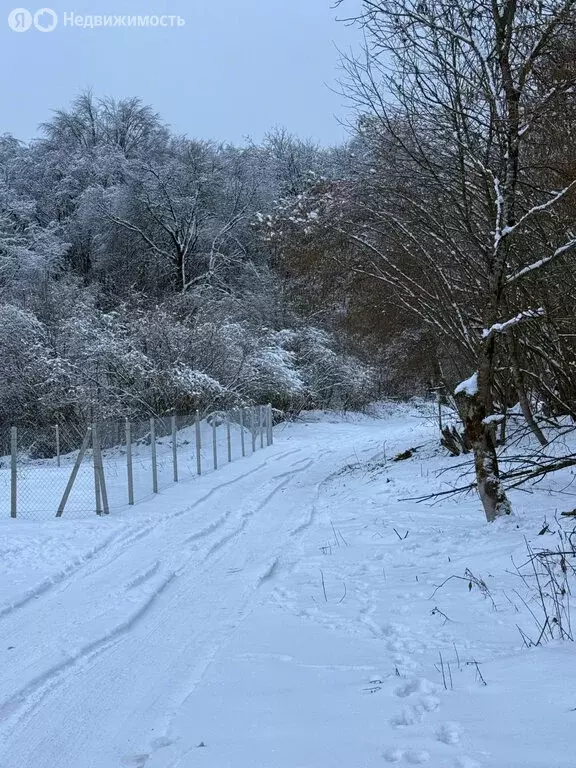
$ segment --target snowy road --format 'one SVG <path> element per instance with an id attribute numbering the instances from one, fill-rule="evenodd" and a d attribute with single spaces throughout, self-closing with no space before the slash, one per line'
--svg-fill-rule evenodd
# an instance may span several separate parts
<path id="1" fill-rule="evenodd" d="M 5 608 L 2 620 L 3 653 L 0 710 L 1 721 L 0 764 L 6 768 L 101 768 L 122 765 L 165 765 L 153 759 L 157 750 L 166 752 L 171 721 L 213 662 L 224 652 L 232 634 L 267 593 L 267 583 L 289 555 L 292 545 L 312 521 L 322 482 L 357 453 L 368 455 L 377 441 L 353 427 L 343 430 L 328 448 L 320 428 L 318 438 L 292 448 L 288 441 L 228 468 L 209 480 L 212 486 L 199 495 L 199 482 L 186 486 L 194 503 L 182 506 L 182 489 L 166 492 L 157 502 L 158 520 L 134 514 L 134 522 L 87 562 L 30 601 L 11 610 Z M 179 506 L 173 506 L 172 496 L 179 498 Z"/>
<path id="2" fill-rule="evenodd" d="M 526 649 L 517 628 L 535 631 L 510 565 L 511 553 L 521 563 L 527 539 L 539 544 L 546 493 L 515 498 L 519 515 L 488 527 L 473 496 L 447 500 L 433 507 L 408 500 L 441 484 L 454 461 L 437 452 L 434 423 L 415 409 L 398 408 L 381 419 L 328 417 L 279 429 L 275 446 L 193 481 L 167 490 L 154 500 L 108 519 L 45 522 L 3 521 L 0 527 L 0 767 L 7 768 L 370 768 L 424 764 L 432 768 L 573 768 L 576 676 L 573 643 Z M 390 457 L 410 447 L 419 447 L 411 459 L 395 463 Z"/>

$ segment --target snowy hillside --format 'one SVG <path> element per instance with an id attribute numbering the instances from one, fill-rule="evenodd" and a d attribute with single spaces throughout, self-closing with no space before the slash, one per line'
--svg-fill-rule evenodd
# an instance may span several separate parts
<path id="1" fill-rule="evenodd" d="M 462 462 L 439 450 L 435 425 L 424 407 L 385 407 L 374 417 L 311 414 L 300 422 L 277 427 L 274 446 L 211 474 L 179 484 L 132 510 L 93 520 L 1 521 L 0 765 L 5 768 L 364 768 L 421 764 L 436 768 L 574 768 L 573 725 L 576 721 L 576 652 L 572 642 L 544 641 L 559 628 L 550 624 L 537 648 L 542 617 L 527 550 L 558 547 L 560 519 L 568 536 L 572 518 L 560 518 L 559 497 L 570 509 L 570 496 L 550 497 L 551 481 L 511 493 L 516 515 L 487 525 L 476 494 L 421 503 L 414 498 L 461 483 Z M 568 489 L 573 477 L 568 470 L 554 475 L 554 487 Z M 559 615 L 569 633 L 569 613 L 562 602 Z M 415 447 L 412 457 L 394 462 L 396 455 Z"/>

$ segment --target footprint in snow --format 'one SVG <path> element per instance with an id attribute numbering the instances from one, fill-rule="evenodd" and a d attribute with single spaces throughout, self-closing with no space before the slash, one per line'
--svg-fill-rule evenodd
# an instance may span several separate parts
<path id="1" fill-rule="evenodd" d="M 430 754 L 424 750 L 419 750 L 411 749 L 405 750 L 397 748 L 391 748 L 385 751 L 383 756 L 386 761 L 390 763 L 399 763 L 403 761 L 409 764 L 414 765 L 424 764 L 428 762 L 430 758 Z"/>
<path id="2" fill-rule="evenodd" d="M 430 758 L 430 754 L 425 750 L 408 750 L 404 756 L 405 761 L 409 763 L 414 765 L 427 763 Z"/>
<path id="3" fill-rule="evenodd" d="M 423 718 L 424 711 L 422 707 L 417 705 L 413 706 L 405 707 L 397 714 L 390 719 L 390 723 L 393 727 L 400 728 L 417 724 L 421 722 Z"/>
<path id="4" fill-rule="evenodd" d="M 434 694 L 438 689 L 436 685 L 426 678 L 417 677 L 409 680 L 396 688 L 394 692 L 397 697 L 404 699 L 410 698 L 412 702 L 417 696 L 417 703 L 405 706 L 398 714 L 391 718 L 390 723 L 393 727 L 403 727 L 416 724 L 422 721 L 425 713 L 437 710 L 440 704 L 440 700 Z"/>
<path id="5" fill-rule="evenodd" d="M 128 756 L 122 758 L 121 762 L 122 766 L 126 766 L 128 768 L 143 768 L 150 758 L 150 754 L 140 754 L 136 755 Z"/>
<path id="6" fill-rule="evenodd" d="M 456 758 L 454 765 L 454 768 L 481 768 L 481 764 L 475 760 L 465 756 Z"/>
<path id="7" fill-rule="evenodd" d="M 151 744 L 152 749 L 156 751 L 170 746 L 173 744 L 173 741 L 167 737 L 159 737 L 153 740 Z"/>
<path id="8" fill-rule="evenodd" d="M 440 699 L 435 696 L 431 695 L 427 695 L 420 698 L 420 705 L 428 712 L 434 712 L 439 708 L 440 704 Z"/>
<path id="9" fill-rule="evenodd" d="M 414 694 L 431 694 L 436 693 L 437 689 L 436 685 L 426 678 L 414 678 L 395 689 L 395 693 L 397 697 L 404 698 Z"/>
<path id="10" fill-rule="evenodd" d="M 436 737 L 438 741 L 448 745 L 455 745 L 460 742 L 461 732 L 461 726 L 457 723 L 451 722 L 447 722 L 440 725 L 436 732 Z"/>

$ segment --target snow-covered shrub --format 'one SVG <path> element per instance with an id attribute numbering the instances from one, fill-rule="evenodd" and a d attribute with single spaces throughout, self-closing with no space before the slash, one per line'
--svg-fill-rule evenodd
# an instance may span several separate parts
<path id="1" fill-rule="evenodd" d="M 157 388 L 161 391 L 166 403 L 166 410 L 174 409 L 178 412 L 191 412 L 197 409 L 211 409 L 228 406 L 233 398 L 231 393 L 214 378 L 185 364 L 179 364 L 165 371 L 159 371 L 155 374 L 154 381 Z"/>
<path id="2" fill-rule="evenodd" d="M 288 407 L 295 401 L 300 400 L 307 390 L 301 371 L 297 367 L 295 356 L 292 352 L 284 349 L 277 344 L 271 343 L 269 339 L 262 339 L 263 346 L 259 347 L 251 360 L 255 375 L 255 382 L 251 392 L 253 398 L 260 401 L 264 400 Z"/>
<path id="3" fill-rule="evenodd" d="M 55 383 L 57 368 L 54 356 L 48 346 L 46 336 L 42 325 L 33 314 L 11 304 L 0 305 L 0 392 L 0 422 L 6 424 L 14 422 L 33 423 L 44 418 L 42 400 L 47 397 Z"/>
<path id="4" fill-rule="evenodd" d="M 194 359 L 199 368 L 215 378 L 232 393 L 236 402 L 273 402 L 285 407 L 304 392 L 304 386 L 296 366 L 294 355 L 283 347 L 272 335 L 264 334 L 245 323 L 223 321 L 225 322 L 205 322 L 192 329 L 191 335 L 195 349 Z"/>
<path id="5" fill-rule="evenodd" d="M 350 409 L 364 407 L 375 395 L 374 372 L 355 358 L 337 351 L 334 338 L 324 330 L 314 327 L 306 327 L 298 330 L 283 330 L 276 334 L 277 341 L 292 354 L 303 385 L 301 407 L 311 408 L 318 407 Z"/>

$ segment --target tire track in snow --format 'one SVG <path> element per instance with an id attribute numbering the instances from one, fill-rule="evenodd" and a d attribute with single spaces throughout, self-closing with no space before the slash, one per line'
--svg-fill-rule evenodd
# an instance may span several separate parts
<path id="1" fill-rule="evenodd" d="M 151 747 L 146 753 L 141 755 L 145 759 L 142 763 L 142 768 L 183 768 L 190 754 L 195 751 L 194 747 L 178 754 L 177 741 L 170 736 L 173 722 L 178 713 L 184 708 L 187 699 L 192 695 L 202 680 L 214 659 L 225 644 L 229 642 L 231 633 L 236 630 L 240 622 L 238 621 L 223 642 L 219 642 L 203 665 L 202 670 L 188 686 L 188 692 L 171 707 L 171 715 L 167 717 L 161 731 L 164 735 L 158 748 Z M 311 507 L 306 501 L 306 511 L 295 526 L 283 531 L 283 544 L 263 563 L 259 565 L 254 586 L 258 589 L 266 587 L 274 580 L 282 566 L 283 556 L 287 543 L 296 538 L 314 522 L 318 513 L 319 501 L 323 489 L 340 470 L 335 470 L 315 484 Z M 316 463 L 315 458 L 296 463 L 304 463 L 297 473 L 293 471 L 284 473 L 287 478 L 275 488 L 259 503 L 254 511 L 263 509 L 296 475 L 309 469 Z M 217 544 L 212 546 L 211 551 L 217 551 L 240 535 L 246 526 L 247 519 L 251 514 L 245 514 L 245 518 L 235 531 L 228 534 Z M 333 451 L 323 451 L 325 455 Z"/>
<path id="2" fill-rule="evenodd" d="M 197 669 L 193 680 L 188 681 L 185 692 L 178 701 L 170 706 L 170 715 L 166 716 L 162 731 L 165 735 L 155 740 L 160 746 L 151 746 L 149 753 L 142 753 L 142 766 L 148 766 L 151 759 L 154 764 L 154 755 L 172 745 L 172 741 L 168 736 L 172 721 L 201 682 L 206 672 L 222 648 L 230 641 L 231 637 L 249 612 L 247 608 L 258 589 L 273 577 L 280 563 L 281 546 L 277 553 L 267 558 L 264 563 L 258 564 L 249 584 L 245 586 L 243 599 L 225 633 L 220 635 L 218 641 L 210 644 L 208 653 L 200 662 L 196 661 Z M 244 532 L 250 519 L 256 516 L 296 477 L 306 471 L 316 463 L 316 459 L 306 459 L 303 467 L 285 472 L 271 479 L 280 481 L 265 497 L 242 513 L 241 523 L 207 549 L 202 561 L 205 565 L 215 553 L 220 553 L 221 559 L 224 555 L 221 551 L 229 544 L 234 541 Z M 174 765 L 179 765 L 183 756 L 178 756 Z"/>
<path id="3" fill-rule="evenodd" d="M 250 508 L 247 512 L 242 513 L 240 525 L 233 531 L 223 537 L 223 538 L 211 545 L 203 559 L 203 563 L 213 554 L 239 535 L 245 530 L 249 520 L 261 511 L 267 506 L 277 493 L 281 491 L 292 479 L 308 469 L 315 463 L 315 459 L 309 459 L 304 466 L 296 470 L 289 471 L 276 476 L 272 479 L 282 481 L 270 491 L 262 501 L 258 502 L 254 508 Z"/>
<path id="4" fill-rule="evenodd" d="M 248 512 L 244 516 L 249 517 L 263 509 L 275 494 L 291 479 L 307 469 L 314 463 L 314 459 L 308 459 L 305 466 L 299 469 L 291 470 L 273 477 L 270 480 L 282 479 L 283 481 L 280 485 L 273 489 L 267 497 L 263 501 L 259 503 L 256 509 Z M 185 545 L 192 543 L 213 533 L 223 526 L 232 516 L 235 510 L 230 509 L 215 520 L 200 530 L 193 533 L 185 538 L 182 543 Z M 209 494 L 206 494 L 203 500 L 205 501 Z"/>
<path id="5" fill-rule="evenodd" d="M 0 701 L 0 721 L 12 731 L 23 719 L 31 714 L 40 704 L 43 698 L 62 682 L 67 673 L 79 665 L 92 661 L 118 643 L 122 636 L 128 634 L 150 609 L 159 597 L 168 587 L 176 576 L 176 572 L 172 572 L 162 578 L 150 595 L 124 620 L 102 635 L 68 654 L 67 658 L 51 667 L 38 675 L 17 691 Z M 10 734 L 3 733 L 0 737 L 0 743 L 4 744 Z"/>
<path id="6" fill-rule="evenodd" d="M 123 585 L 123 590 L 126 592 L 130 591 L 136 588 L 152 578 L 158 571 L 160 567 L 160 561 L 156 560 L 153 564 L 143 571 L 140 572 L 129 581 Z"/>
<path id="7" fill-rule="evenodd" d="M 122 532 L 116 532 L 108 537 L 60 571 L 46 578 L 37 585 L 31 588 L 21 597 L 0 607 L 0 619 L 16 611 L 32 601 L 40 597 L 74 575 L 98 555 L 101 551 L 106 549 L 115 544 L 119 538 L 122 538 Z"/>
<path id="8" fill-rule="evenodd" d="M 127 618 L 95 639 L 69 654 L 67 658 L 37 675 L 24 686 L 0 702 L 0 720 L 11 732 L 36 710 L 43 699 L 65 681 L 69 673 L 77 667 L 91 665 L 100 655 L 113 648 L 130 632 L 152 607 L 157 599 L 169 586 L 175 577 L 185 571 L 196 556 L 191 552 L 176 570 L 172 570 Z M 272 476 L 271 481 L 281 480 L 265 497 L 243 513 L 240 525 L 209 546 L 200 561 L 204 563 L 244 531 L 250 519 L 256 515 L 294 478 L 314 464 L 314 459 L 309 459 L 303 467 Z M 123 585 L 123 591 L 130 591 L 146 583 L 155 576 L 161 564 L 157 559 L 152 565 L 137 574 Z M 274 558 L 267 561 L 262 570 L 262 574 L 255 576 L 252 594 L 267 577 L 276 563 Z M 229 481 L 213 489 L 193 505 L 196 506 L 221 488 L 230 486 L 235 481 Z M 209 526 L 204 532 L 207 536 L 218 527 Z M 0 743 L 5 743 L 10 734 L 0 735 Z M 242 479 L 258 471 L 259 467 L 243 475 Z M 188 539 L 198 538 L 202 532 L 198 532 Z M 214 655 L 222 645 L 218 644 L 214 649 Z M 142 538 L 144 533 L 140 532 L 135 538 Z M 105 565 L 112 565 L 116 556 Z M 225 518 L 226 520 L 232 515 L 232 509 Z"/>
<path id="9" fill-rule="evenodd" d="M 318 513 L 318 507 L 322 492 L 326 485 L 331 482 L 333 478 L 338 476 L 341 471 L 341 467 L 331 472 L 324 478 L 316 484 L 314 496 L 307 511 L 296 526 L 287 533 L 291 539 L 295 539 L 315 523 Z M 262 580 L 261 585 L 275 577 L 282 567 L 282 555 L 286 547 L 283 545 L 273 559 L 274 561 L 266 577 Z M 304 469 L 310 468 L 316 461 L 308 459 L 309 463 Z M 294 562 L 290 562 L 286 567 L 290 568 L 294 568 Z M 371 450 L 371 447 L 361 451 L 362 454 Z M 323 454 L 334 453 L 331 449 Z"/>
<path id="10" fill-rule="evenodd" d="M 163 519 L 170 521 L 189 513 L 194 509 L 209 499 L 218 492 L 231 486 L 249 477 L 262 471 L 269 463 L 268 459 L 254 468 L 244 473 L 240 476 L 231 479 L 213 487 L 191 505 L 184 509 L 176 512 Z"/>
<path id="11" fill-rule="evenodd" d="M 0 607 L 0 620 L 24 607 L 31 602 L 64 585 L 80 573 L 92 575 L 107 567 L 119 557 L 133 544 L 153 532 L 157 532 L 161 526 L 180 516 L 187 514 L 218 492 L 227 488 L 264 469 L 270 461 L 266 460 L 255 468 L 219 485 L 214 487 L 192 504 L 183 509 L 163 517 L 155 523 L 146 523 L 135 530 L 117 531 L 63 569 L 52 575 L 47 577 L 37 585 L 31 588 L 21 597 Z M 295 449 L 279 454 L 272 461 L 278 461 L 302 450 Z M 98 556 L 102 554 L 107 555 L 102 560 Z M 94 568 L 86 570 L 94 562 Z"/>
<path id="12" fill-rule="evenodd" d="M 302 452 L 303 448 L 297 448 L 290 450 L 271 459 L 272 462 L 274 463 L 284 458 L 287 458 L 288 456 Z"/>
<path id="13" fill-rule="evenodd" d="M 122 656 L 133 659 L 135 670 L 145 671 L 146 665 L 155 661 L 158 666 L 153 679 L 172 680 L 174 685 L 165 699 L 165 713 L 179 710 L 171 705 L 185 687 L 188 691 L 185 698 L 194 690 L 213 661 L 247 614 L 258 588 L 273 579 L 280 564 L 282 551 L 288 541 L 299 534 L 314 521 L 320 488 L 331 478 L 330 474 L 314 487 L 312 483 L 303 490 L 301 497 L 305 514 L 295 522 L 293 512 L 285 517 L 274 515 L 272 509 L 256 527 L 254 541 L 241 536 L 250 520 L 267 507 L 279 492 L 295 478 L 311 468 L 315 459 L 295 460 L 289 470 L 267 480 L 275 487 L 261 487 L 259 483 L 241 490 L 248 500 L 242 509 L 235 508 L 216 524 L 192 533 L 187 523 L 189 543 L 217 534 L 217 541 L 206 541 L 200 569 L 187 565 L 198 558 L 198 551 L 192 552 L 183 567 L 168 574 L 164 585 L 158 583 L 154 564 L 147 566 L 123 583 L 135 589 L 155 579 L 159 592 L 165 596 L 150 615 L 158 595 L 150 595 L 125 619 L 70 654 L 68 658 L 35 675 L 26 686 L 21 686 L 0 704 L 0 714 L 18 729 L 18 738 L 10 739 L 10 757 L 16 755 L 25 764 L 24 754 L 32 756 L 49 724 L 55 722 L 45 698 L 51 693 L 50 703 L 60 699 L 70 722 L 76 722 L 78 728 L 63 747 L 62 765 L 71 766 L 82 762 L 80 750 L 91 738 L 77 713 L 85 695 L 83 685 L 102 685 L 100 693 L 108 711 L 120 692 L 136 681 L 123 680 Z M 213 488 L 186 508 L 160 518 L 151 528 L 163 535 L 133 553 L 126 548 L 120 554 L 140 556 L 153 554 L 152 547 L 162 546 L 162 554 L 169 556 L 182 547 L 182 526 L 170 532 L 171 521 L 204 504 L 219 491 L 239 484 L 279 458 L 274 456 L 257 467 Z M 141 698 L 136 710 L 120 709 L 121 723 L 131 724 L 135 733 L 143 734 L 148 725 L 157 722 L 156 700 L 145 685 L 137 685 Z M 173 636 L 159 654 L 156 639 L 175 616 L 180 625 L 190 619 L 190 595 L 205 595 L 202 601 L 192 603 L 195 619 L 189 624 L 190 636 L 182 635 L 178 644 Z M 285 541 L 276 554 L 263 558 L 269 534 Z M 239 567 L 247 575 L 232 579 L 219 567 L 221 562 Z M 111 744 L 116 742 L 112 728 L 117 719 L 107 716 L 100 725 L 103 734 L 107 729 Z M 322 450 L 319 443 L 306 453 L 321 454 L 325 461 L 333 451 Z M 49 745 L 37 765 L 47 766 L 53 750 Z M 234 513 L 235 520 L 229 530 L 219 531 Z M 96 766 L 97 755 L 92 751 L 86 761 Z M 110 563 L 103 563 L 93 570 L 104 570 Z M 314 501 L 313 510 L 309 509 L 311 495 Z M 33 723 L 28 715 L 36 712 Z M 162 767 L 167 755 L 161 754 Z M 296 452 L 286 451 L 283 458 Z M 206 603 L 207 594 L 213 599 Z"/>
<path id="14" fill-rule="evenodd" d="M 235 620 L 231 621 L 226 632 L 219 638 L 218 642 L 210 644 L 208 652 L 197 666 L 194 677 L 188 680 L 186 689 L 170 707 L 170 711 L 165 715 L 163 724 L 156 730 L 164 734 L 154 739 L 150 746 L 149 751 L 128 759 L 127 764 L 133 764 L 139 768 L 161 768 L 156 759 L 157 753 L 168 751 L 176 743 L 169 735 L 173 720 L 185 705 L 187 700 L 192 696 L 223 647 L 227 645 L 242 622 L 249 613 L 248 606 L 253 595 L 263 583 L 267 581 L 277 564 L 278 558 L 274 556 L 265 561 L 253 575 L 250 584 L 246 587 L 244 599 L 238 609 Z M 175 756 L 167 766 L 163 757 L 160 763 L 167 768 L 181 768 L 183 760 L 198 748 L 193 747 L 185 752 Z M 142 759 L 138 762 L 133 762 L 137 757 Z"/>
<path id="15" fill-rule="evenodd" d="M 143 525 L 140 529 L 119 531 L 110 536 L 73 562 L 70 566 L 43 580 L 39 585 L 28 590 L 23 597 L 0 608 L 0 619 L 6 618 L 23 608 L 32 601 L 51 594 L 55 590 L 59 592 L 64 591 L 76 576 L 80 574 L 93 575 L 112 563 L 126 551 L 132 545 L 149 534 L 157 527 L 153 524 Z"/>

